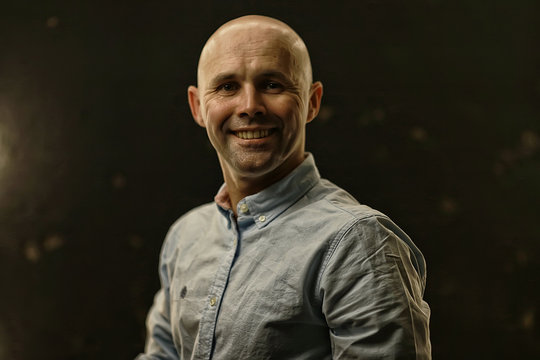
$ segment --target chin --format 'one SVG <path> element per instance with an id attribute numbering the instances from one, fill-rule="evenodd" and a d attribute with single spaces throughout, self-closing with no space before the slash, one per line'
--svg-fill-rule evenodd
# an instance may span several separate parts
<path id="1" fill-rule="evenodd" d="M 277 167 L 271 162 L 257 162 L 255 163 L 240 163 L 235 166 L 236 172 L 241 175 L 247 177 L 252 177 L 261 176 L 271 172 Z"/>
<path id="2" fill-rule="evenodd" d="M 262 154 L 254 154 L 251 156 L 245 156 L 241 158 L 236 158 L 231 163 L 232 167 L 236 173 L 242 176 L 247 177 L 261 176 L 271 172 L 280 166 L 280 161 L 270 154 Z"/>

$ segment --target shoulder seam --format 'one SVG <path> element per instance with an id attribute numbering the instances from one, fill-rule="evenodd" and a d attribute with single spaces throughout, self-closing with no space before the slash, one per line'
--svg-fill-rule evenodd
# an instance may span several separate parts
<path id="1" fill-rule="evenodd" d="M 319 290 L 323 275 L 325 273 L 327 266 L 335 251 L 343 239 L 346 235 L 354 226 L 356 224 L 364 220 L 375 217 L 386 217 L 385 215 L 373 209 L 373 213 L 366 214 L 365 216 L 359 216 L 343 208 L 338 206 L 330 201 L 325 199 L 331 205 L 343 212 L 349 214 L 352 218 L 343 225 L 337 233 L 336 235 L 330 242 L 324 256 L 323 261 L 318 274 L 315 287 L 316 291 L 315 296 L 320 303 L 322 300 L 319 295 Z"/>

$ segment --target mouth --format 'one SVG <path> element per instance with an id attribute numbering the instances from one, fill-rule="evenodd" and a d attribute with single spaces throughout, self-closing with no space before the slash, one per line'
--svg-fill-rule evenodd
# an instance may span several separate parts
<path id="1" fill-rule="evenodd" d="M 259 139 L 267 137 L 273 132 L 272 129 L 264 129 L 262 130 L 256 130 L 250 131 L 252 130 L 242 131 L 236 131 L 235 130 L 234 135 L 241 139 L 249 140 L 250 139 Z"/>

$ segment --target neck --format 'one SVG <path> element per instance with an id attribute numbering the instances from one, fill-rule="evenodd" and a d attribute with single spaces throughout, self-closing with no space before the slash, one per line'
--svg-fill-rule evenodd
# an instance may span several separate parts
<path id="1" fill-rule="evenodd" d="M 285 177 L 290 173 L 305 159 L 306 155 L 304 155 L 301 160 L 282 165 L 270 172 L 259 176 L 243 176 L 232 171 L 223 163 L 221 165 L 230 200 L 230 204 L 235 215 L 238 215 L 236 210 L 238 202 L 247 196 L 255 194 L 261 191 Z"/>
<path id="2" fill-rule="evenodd" d="M 227 188 L 232 209 L 235 215 L 237 215 L 237 205 L 241 200 L 247 196 L 255 194 L 263 190 L 271 184 L 265 185 L 259 183 L 255 183 L 249 179 L 235 178 L 231 178 L 227 176 L 224 176 Z"/>

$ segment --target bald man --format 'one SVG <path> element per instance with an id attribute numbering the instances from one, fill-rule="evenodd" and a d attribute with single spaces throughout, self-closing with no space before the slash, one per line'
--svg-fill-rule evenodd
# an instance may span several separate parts
<path id="1" fill-rule="evenodd" d="M 430 359 L 429 320 L 430 310 L 423 298 L 426 277 L 424 257 L 407 235 L 385 215 L 359 203 L 345 191 L 320 177 L 312 155 L 305 152 L 305 126 L 317 116 L 322 99 L 322 83 L 313 81 L 309 56 L 304 42 L 289 26 L 275 19 L 259 16 L 245 16 L 224 24 L 208 40 L 201 53 L 198 69 L 198 85 L 188 87 L 188 100 L 194 120 L 205 129 L 219 159 L 224 181 L 213 202 L 194 209 L 183 216 L 171 227 L 162 249 L 159 271 L 161 285 L 147 319 L 147 340 L 145 352 L 136 359 Z"/>

